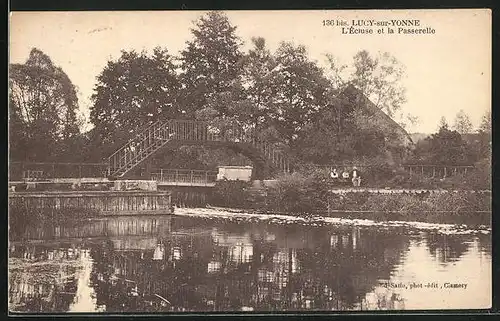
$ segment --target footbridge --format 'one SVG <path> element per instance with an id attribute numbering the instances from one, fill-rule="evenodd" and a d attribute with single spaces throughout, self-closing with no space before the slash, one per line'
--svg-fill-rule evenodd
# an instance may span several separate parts
<path id="1" fill-rule="evenodd" d="M 119 179 L 125 177 L 140 165 L 161 152 L 166 152 L 166 147 L 185 145 L 201 145 L 220 146 L 232 149 L 243 154 L 252 160 L 254 164 L 254 178 L 259 179 L 266 178 L 273 173 L 290 171 L 290 162 L 283 146 L 278 146 L 268 141 L 259 138 L 251 131 L 235 125 L 221 129 L 203 121 L 181 120 L 170 120 L 165 122 L 158 121 L 139 132 L 111 155 L 108 159 L 107 175 L 111 178 Z"/>

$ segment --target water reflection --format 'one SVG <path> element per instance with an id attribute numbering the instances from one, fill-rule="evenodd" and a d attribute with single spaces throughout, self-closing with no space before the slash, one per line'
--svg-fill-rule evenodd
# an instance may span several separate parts
<path id="1" fill-rule="evenodd" d="M 444 264 L 451 262 L 458 261 L 467 251 L 470 245 L 471 241 L 465 241 L 462 236 L 457 235 L 427 234 L 426 239 L 430 254 L 440 262 Z"/>
<path id="2" fill-rule="evenodd" d="M 11 310 L 37 312 L 83 311 L 131 312 L 186 311 L 349 310 L 449 308 L 470 308 L 489 304 L 491 250 L 489 237 L 419 233 L 400 229 L 383 230 L 374 228 L 281 226 L 258 224 L 215 223 L 208 220 L 161 216 L 115 217 L 61 225 L 46 223 L 18 228 L 16 234 L 10 234 L 10 252 L 9 305 Z M 442 290 L 407 289 L 389 285 L 432 282 L 444 283 L 444 279 L 456 282 L 469 282 L 468 290 L 446 291 L 445 303 Z M 450 306 L 449 302 L 457 305 L 464 304 L 458 297 L 464 297 L 464 293 L 478 293 L 466 291 L 488 292 L 478 301 L 465 306 Z M 475 278 L 466 277 L 475 273 Z"/>

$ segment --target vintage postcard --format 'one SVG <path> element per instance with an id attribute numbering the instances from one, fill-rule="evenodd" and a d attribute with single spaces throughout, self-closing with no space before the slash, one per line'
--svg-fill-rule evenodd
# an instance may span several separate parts
<path id="1" fill-rule="evenodd" d="M 491 40 L 492 30 L 491 11 L 486 9 L 423 10 L 193 11 L 11 12 L 9 27 L 9 219 L 8 304 L 10 313 L 128 313 L 269 312 L 488 309 L 492 306 L 491 187 Z"/>

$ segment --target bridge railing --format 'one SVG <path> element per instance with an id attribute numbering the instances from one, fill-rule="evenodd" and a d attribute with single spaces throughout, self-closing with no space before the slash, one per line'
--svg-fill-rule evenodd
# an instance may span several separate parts
<path id="1" fill-rule="evenodd" d="M 161 169 L 151 174 L 151 179 L 158 182 L 173 183 L 182 183 L 196 185 L 203 184 L 201 185 L 215 183 L 217 176 L 217 171 L 198 170 L 182 169 Z"/>
<path id="2" fill-rule="evenodd" d="M 29 181 L 36 181 L 57 178 L 102 178 L 106 177 L 108 163 L 74 163 L 52 162 L 20 162 L 14 161 L 9 163 L 9 181 L 16 181 L 20 180 Z"/>

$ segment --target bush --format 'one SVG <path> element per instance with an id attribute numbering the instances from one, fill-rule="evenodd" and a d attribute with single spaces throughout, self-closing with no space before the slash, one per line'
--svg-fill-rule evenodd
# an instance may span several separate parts
<path id="1" fill-rule="evenodd" d="M 317 172 L 309 172 L 307 176 L 299 173 L 287 174 L 280 176 L 276 185 L 268 188 L 268 210 L 299 214 L 309 214 L 317 211 L 326 209 L 328 188 L 326 182 L 320 180 L 318 175 L 324 175 Z"/>
<path id="2" fill-rule="evenodd" d="M 252 183 L 238 180 L 235 181 L 223 180 L 221 181 L 217 181 L 215 186 L 209 199 L 209 203 L 213 205 L 219 206 L 223 206 L 239 208 L 246 208 L 250 206 L 248 189 Z"/>
<path id="3" fill-rule="evenodd" d="M 491 190 L 492 183 L 491 176 L 491 158 L 486 158 L 477 162 L 475 165 L 475 170 L 467 173 L 464 177 L 463 184 L 470 189 L 475 190 Z"/>
<path id="4" fill-rule="evenodd" d="M 394 167 L 389 165 L 385 163 L 381 163 L 383 164 L 372 165 L 365 170 L 362 174 L 362 184 L 368 186 L 380 186 L 394 177 L 396 171 Z"/>
<path id="5" fill-rule="evenodd" d="M 434 189 L 438 188 L 439 180 L 424 176 L 423 175 L 414 173 L 410 175 L 410 173 L 401 169 L 396 170 L 394 175 L 391 179 L 386 182 L 385 186 L 393 188 L 411 188 L 430 189 Z"/>

